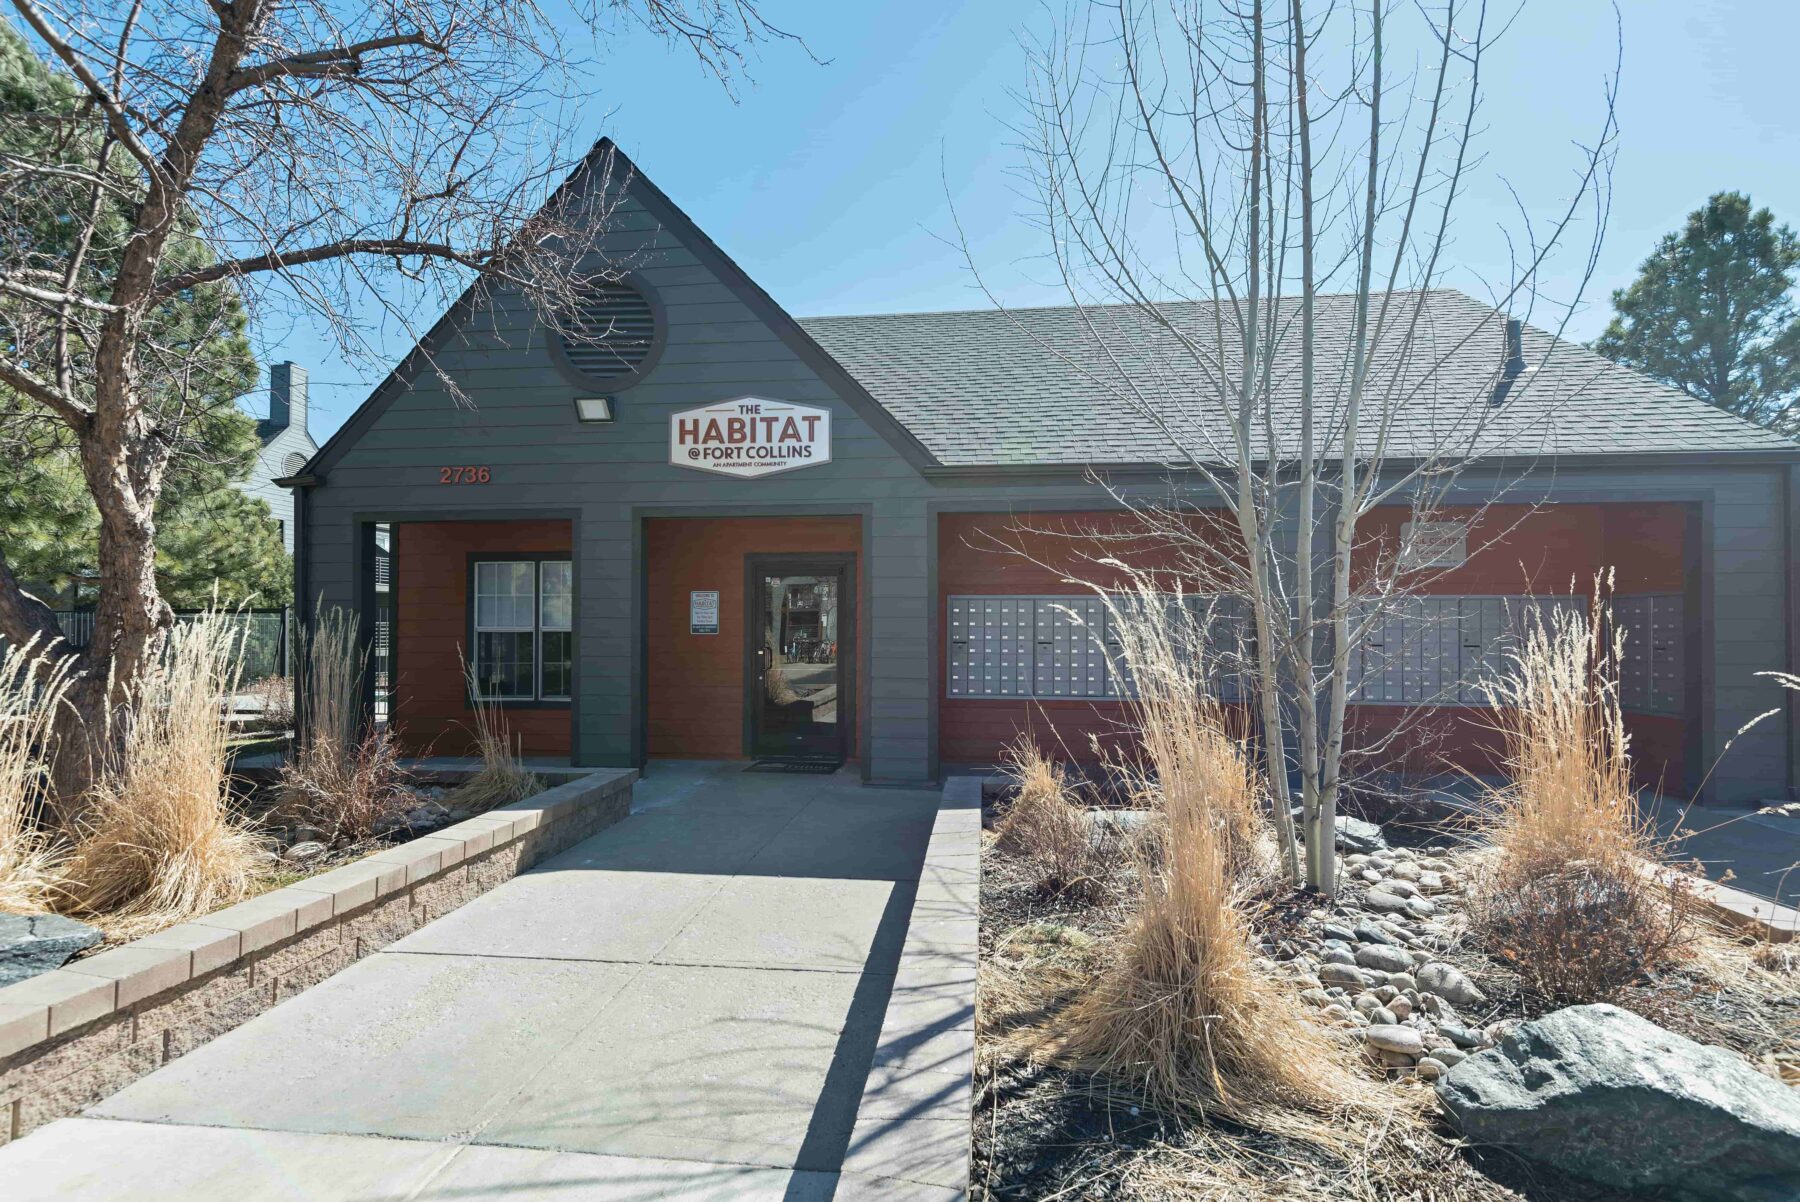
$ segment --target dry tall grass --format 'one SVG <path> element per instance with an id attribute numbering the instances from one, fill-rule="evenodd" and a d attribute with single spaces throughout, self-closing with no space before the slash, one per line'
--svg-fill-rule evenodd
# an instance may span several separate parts
<path id="1" fill-rule="evenodd" d="M 320 609 L 300 645 L 300 715 L 294 754 L 283 770 L 278 814 L 320 830 L 335 844 L 366 840 L 416 803 L 388 730 L 372 726 L 359 734 L 366 655 L 361 649 L 354 615 L 341 609 Z"/>
<path id="2" fill-rule="evenodd" d="M 0 912 L 33 913 L 49 909 L 57 896 L 63 855 L 56 841 L 38 824 L 50 784 L 49 761 L 57 713 L 69 685 L 70 660 L 47 656 L 37 640 L 20 647 L 0 645 Z"/>
<path id="3" fill-rule="evenodd" d="M 482 810 L 522 800 L 544 789 L 542 780 L 519 764 L 509 740 L 509 734 L 496 706 L 483 698 L 473 665 L 464 660 L 464 675 L 473 717 L 471 731 L 482 766 L 476 773 L 447 794 L 446 802 L 462 808 Z"/>
<path id="4" fill-rule="evenodd" d="M 1118 766 L 1123 777 L 1140 781 L 1140 791 L 1150 797 L 1193 799 L 1213 816 L 1231 878 L 1253 888 L 1273 880 L 1279 872 L 1277 851 L 1267 817 L 1268 797 L 1243 739 L 1233 732 L 1234 719 L 1216 695 L 1208 661 L 1207 618 L 1182 603 L 1183 598 L 1160 592 L 1154 579 L 1139 574 L 1126 591 L 1103 593 L 1116 643 L 1116 667 L 1130 677 L 1134 697 L 1127 706 L 1143 760 Z"/>
<path id="5" fill-rule="evenodd" d="M 268 855 L 264 842 L 241 821 L 229 793 L 230 732 L 222 707 L 237 688 L 243 625 L 216 611 L 171 630 L 165 648 L 131 700 L 109 719 L 128 723 L 121 759 L 104 773 L 81 818 L 76 848 L 67 869 L 69 905 L 78 913 L 105 915 L 128 928 L 134 920 L 154 924 L 183 921 L 240 899 L 249 892 Z"/>
<path id="6" fill-rule="evenodd" d="M 1636 807 L 1629 747 L 1621 710 L 1618 673 L 1626 633 L 1612 623 L 1603 587 L 1586 613 L 1558 609 L 1547 620 L 1532 614 L 1507 674 L 1484 687 L 1505 739 L 1508 783 L 1489 791 L 1483 825 L 1500 853 L 1471 892 L 1471 921 L 1495 954 L 1517 966 L 1527 988 L 1558 1004 L 1605 1000 L 1644 971 L 1681 954 L 1691 935 L 1691 907 L 1681 886 L 1645 870 L 1664 858 L 1653 828 Z"/>
<path id="7" fill-rule="evenodd" d="M 1105 891 L 1108 867 L 1084 808 L 1072 802 L 1064 769 L 1045 755 L 1031 736 L 1023 733 L 1006 751 L 1005 764 L 1015 784 L 1015 797 L 995 827 L 996 849 L 1029 865 L 1039 892 L 1091 897 Z"/>
<path id="8" fill-rule="evenodd" d="M 1162 853 L 1141 867 L 1142 897 L 1111 958 L 1088 989 L 1078 992 L 1043 1039 L 1042 1051 L 1057 1061 L 1119 1080 L 1163 1107 L 1219 1113 L 1328 1144 L 1338 1138 L 1326 1117 L 1373 1093 L 1350 1069 L 1348 1054 L 1305 1016 L 1286 986 L 1256 971 L 1250 932 L 1241 904 L 1249 875 L 1267 847 L 1257 777 L 1242 743 L 1231 737 L 1222 708 L 1207 693 L 1201 640 L 1193 617 L 1167 607 L 1146 587 L 1134 597 L 1109 599 L 1123 657 L 1137 688 L 1131 705 L 1159 801 Z"/>

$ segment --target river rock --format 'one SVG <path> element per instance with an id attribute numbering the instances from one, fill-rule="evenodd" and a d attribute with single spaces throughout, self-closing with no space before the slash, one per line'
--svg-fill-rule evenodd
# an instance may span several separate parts
<path id="1" fill-rule="evenodd" d="M 1413 973 L 1420 991 L 1436 994 L 1455 1005 L 1472 1005 L 1485 1000 L 1485 996 L 1460 970 L 1449 964 L 1439 961 L 1424 963 Z"/>
<path id="2" fill-rule="evenodd" d="M 1394 936 L 1377 924 L 1364 918 L 1356 924 L 1353 934 L 1354 939 L 1363 942 L 1381 944 L 1395 944 L 1399 942 Z"/>
<path id="3" fill-rule="evenodd" d="M 1407 899 L 1392 892 L 1377 888 L 1373 888 L 1363 893 L 1362 901 L 1371 910 L 1386 913 L 1403 913 L 1407 911 Z"/>
<path id="4" fill-rule="evenodd" d="M 1688 1202 L 1768 1202 L 1800 1196 L 1800 1094 L 1762 1074 L 1726 1050 L 1696 1043 L 1609 1004 L 1571 1007 L 1516 1027 L 1495 1049 L 1470 1057 L 1447 1072 L 1436 1087 L 1440 1098 L 1469 1140 L 1511 1148 L 1524 1156 L 1608 1185 L 1632 1191 L 1659 1190 Z"/>
<path id="5" fill-rule="evenodd" d="M 1322 984 L 1327 986 L 1336 985 L 1359 990 L 1368 988 L 1376 983 L 1372 975 L 1352 964 L 1328 963 L 1321 964 L 1318 973 L 1318 977 Z"/>
<path id="6" fill-rule="evenodd" d="M 78 952 L 98 942 L 102 938 L 101 931 L 91 926 L 59 915 L 47 914 L 28 915 L 0 914 L 0 987 L 61 967 Z"/>
<path id="7" fill-rule="evenodd" d="M 1407 972 L 1413 967 L 1410 955 L 1403 949 L 1379 943 L 1372 943 L 1359 948 L 1354 954 L 1355 963 L 1360 966 L 1389 973 Z"/>
<path id="8" fill-rule="evenodd" d="M 1425 1051 L 1420 1032 L 1413 1028 L 1396 1024 L 1381 1024 L 1370 1026 L 1364 1033 L 1364 1039 L 1370 1046 L 1380 1050 L 1393 1052 L 1415 1057 L 1422 1055 Z"/>

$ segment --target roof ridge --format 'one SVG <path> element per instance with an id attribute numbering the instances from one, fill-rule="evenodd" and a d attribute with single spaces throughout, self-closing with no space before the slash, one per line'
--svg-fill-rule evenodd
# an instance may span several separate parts
<path id="1" fill-rule="evenodd" d="M 1108 302 L 1089 304 L 998 306 L 958 309 L 893 310 L 865 313 L 834 313 L 795 317 L 802 323 L 824 321 L 866 320 L 889 317 L 935 317 L 1020 314 L 1031 313 L 1065 313 L 1083 309 L 1128 310 L 1138 308 L 1138 302 Z M 1450 287 L 1400 288 L 1391 290 L 1390 295 L 1424 295 L 1443 294 L 1457 296 L 1476 304 L 1482 304 L 1459 289 Z M 1214 305 L 1217 301 L 1189 298 L 1152 302 L 1159 305 Z M 1316 293 L 1316 300 L 1333 300 L 1356 297 L 1358 293 L 1354 291 Z M 1286 302 L 1299 301 L 1299 296 L 1287 295 L 1276 299 Z"/>

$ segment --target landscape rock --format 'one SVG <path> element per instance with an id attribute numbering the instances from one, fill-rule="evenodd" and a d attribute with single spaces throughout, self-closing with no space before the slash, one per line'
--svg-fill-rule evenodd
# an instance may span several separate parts
<path id="1" fill-rule="evenodd" d="M 1339 814 L 1335 821 L 1335 841 L 1339 850 L 1354 853 L 1372 853 L 1387 850 L 1388 845 L 1382 828 L 1377 824 Z"/>
<path id="2" fill-rule="evenodd" d="M 1437 1086 L 1437 1094 L 1470 1140 L 1506 1147 L 1579 1176 L 1627 1190 L 1660 1190 L 1689 1202 L 1768 1202 L 1800 1196 L 1800 1094 L 1760 1073 L 1729 1051 L 1696 1043 L 1611 1005 L 1571 1007 L 1515 1027 L 1495 1050 L 1471 1056 L 1447 1072 Z"/>
<path id="3" fill-rule="evenodd" d="M 1402 949 L 1384 944 L 1372 943 L 1359 948 L 1354 954 L 1355 963 L 1360 966 L 1390 973 L 1406 972 L 1413 967 L 1411 957 Z"/>
<path id="4" fill-rule="evenodd" d="M 1395 944 L 1399 941 L 1394 936 L 1377 924 L 1365 919 L 1358 922 L 1353 933 L 1353 938 L 1364 942 L 1384 944 Z"/>
<path id="5" fill-rule="evenodd" d="M 1439 961 L 1422 964 L 1413 975 L 1421 991 L 1438 995 L 1454 1005 L 1471 1005 L 1484 1001 L 1485 997 L 1466 975 L 1452 965 Z"/>
<path id="6" fill-rule="evenodd" d="M 1415 1057 L 1422 1055 L 1425 1051 L 1420 1032 L 1413 1028 L 1396 1024 L 1381 1024 L 1370 1026 L 1364 1033 L 1364 1039 L 1370 1046 L 1379 1050 L 1393 1052 Z"/>
<path id="7" fill-rule="evenodd" d="M 1466 1047 L 1471 1050 L 1481 1046 L 1481 1036 L 1467 1027 L 1457 1026 L 1452 1022 L 1438 1022 L 1438 1033 L 1458 1047 Z"/>
<path id="8" fill-rule="evenodd" d="M 61 967 L 78 952 L 100 941 L 102 932 L 91 926 L 59 915 L 49 914 L 19 915 L 0 914 L 0 987 Z"/>
<path id="9" fill-rule="evenodd" d="M 1369 909 L 1385 913 L 1402 913 L 1407 911 L 1407 899 L 1392 892 L 1376 888 L 1364 892 L 1362 900 Z"/>
<path id="10" fill-rule="evenodd" d="M 1325 963 L 1320 966 L 1318 976 L 1323 985 L 1339 985 L 1347 988 L 1366 989 L 1375 983 L 1370 974 L 1352 964 Z"/>

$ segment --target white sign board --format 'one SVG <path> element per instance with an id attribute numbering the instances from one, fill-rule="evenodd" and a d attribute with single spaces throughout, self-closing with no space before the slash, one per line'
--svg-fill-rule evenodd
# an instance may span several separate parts
<path id="1" fill-rule="evenodd" d="M 717 635 L 719 630 L 720 593 L 716 590 L 695 590 L 690 593 L 690 635 Z"/>
<path id="2" fill-rule="evenodd" d="M 669 432 L 670 464 L 742 478 L 755 478 L 831 461 L 831 415 L 829 410 L 759 397 L 743 397 L 671 414 Z"/>
<path id="3" fill-rule="evenodd" d="M 1449 521 L 1420 521 L 1402 523 L 1399 568 L 1406 571 L 1460 566 L 1467 560 L 1467 527 L 1464 523 Z"/>

